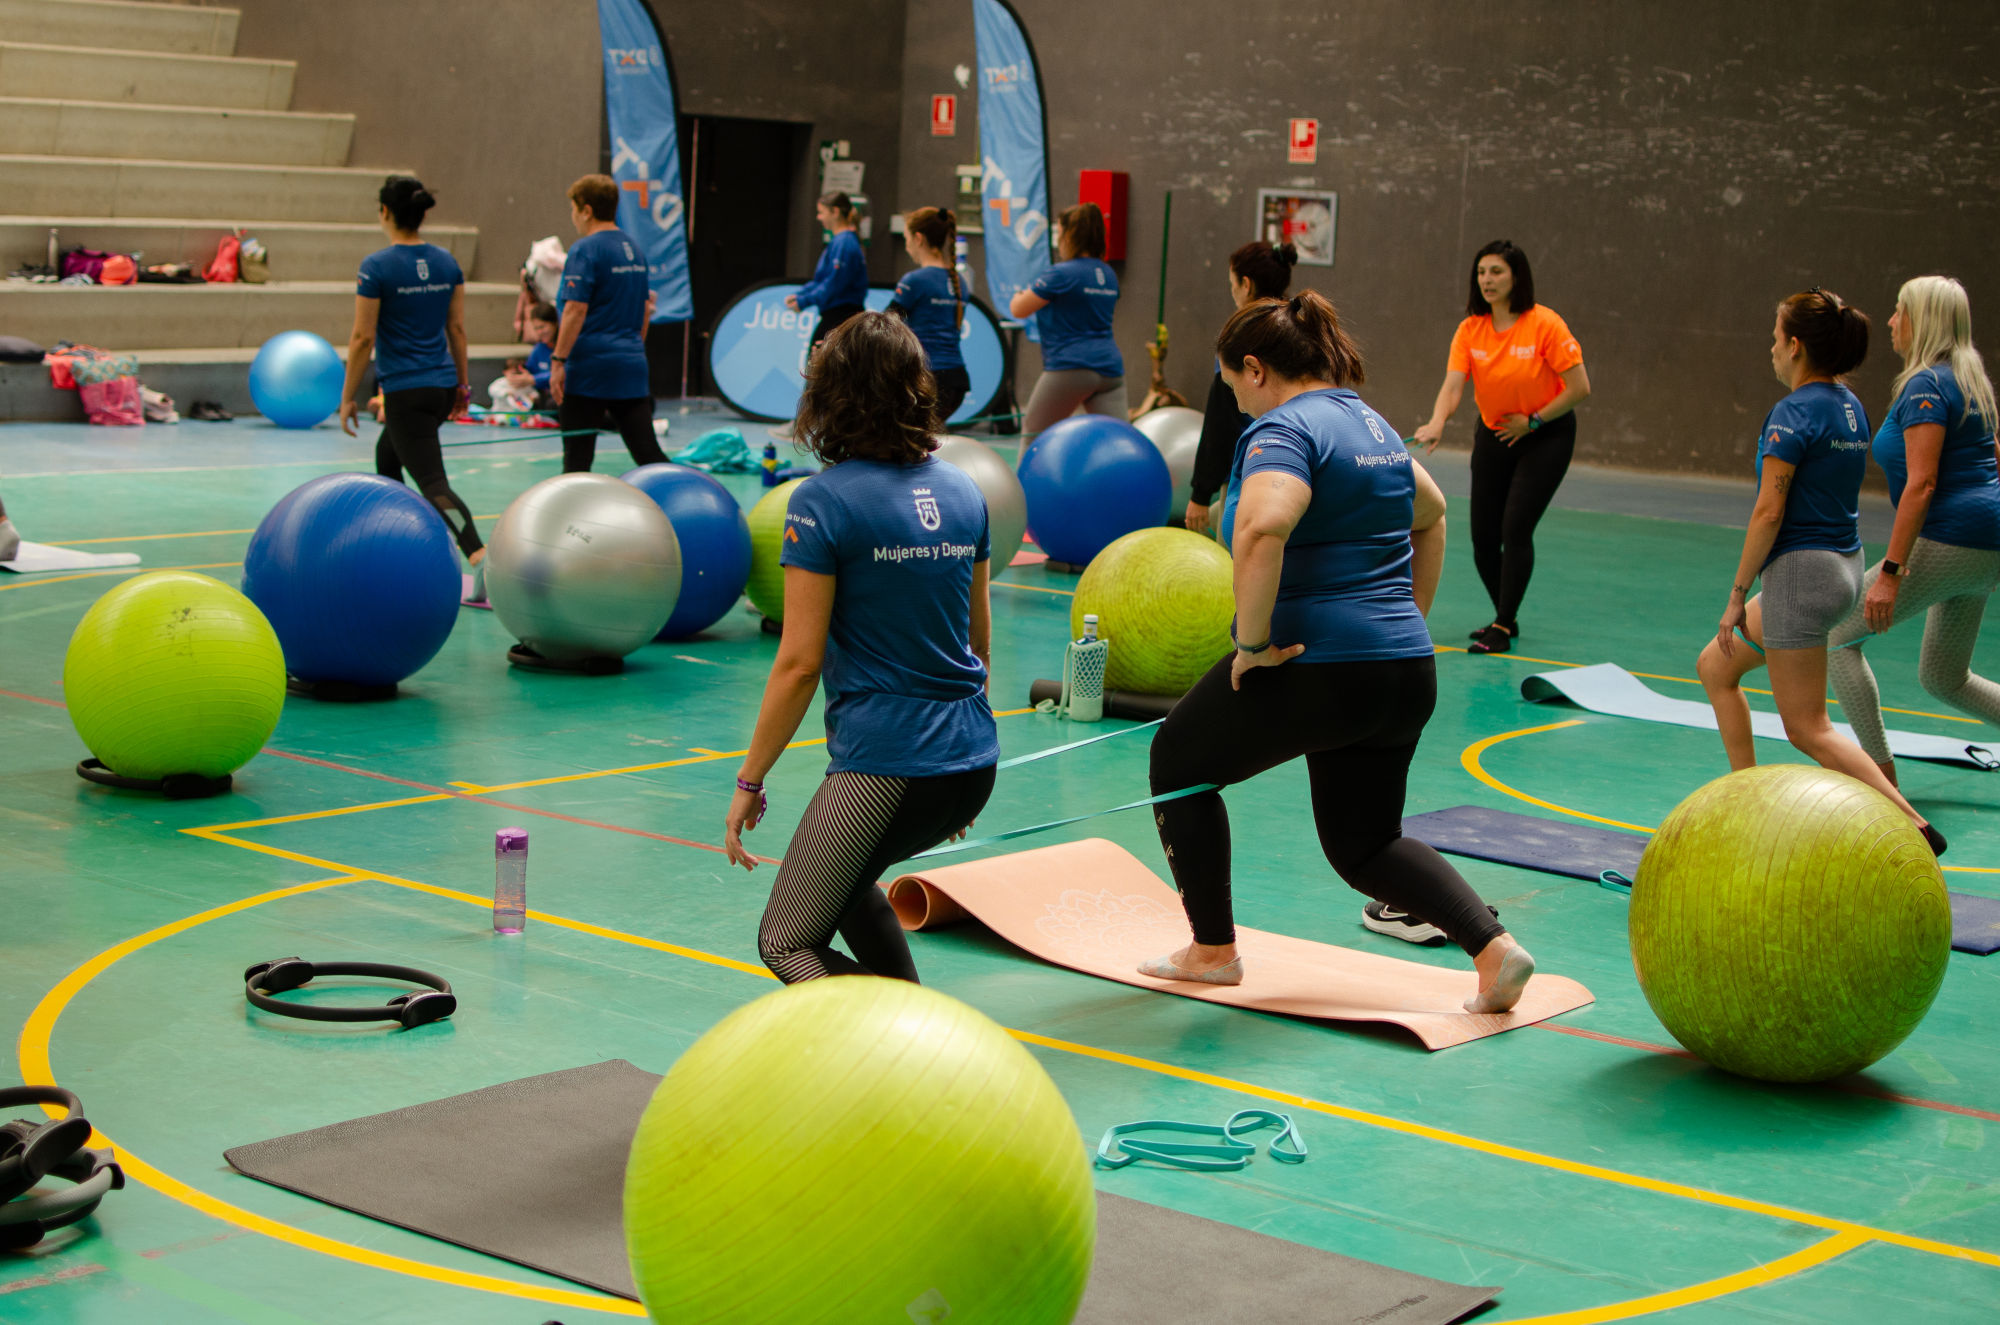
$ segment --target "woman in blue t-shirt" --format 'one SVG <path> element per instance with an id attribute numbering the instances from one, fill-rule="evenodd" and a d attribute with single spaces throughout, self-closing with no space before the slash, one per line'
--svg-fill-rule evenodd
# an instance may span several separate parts
<path id="1" fill-rule="evenodd" d="M 1103 259 L 1107 238 L 1102 211 L 1092 202 L 1067 208 L 1058 218 L 1055 237 L 1060 260 L 1010 300 L 1010 315 L 1019 320 L 1034 317 L 1041 341 L 1044 370 L 1030 397 L 1024 420 L 1024 437 L 1030 438 L 1081 408 L 1090 413 L 1128 419 L 1123 360 L 1111 333 L 1119 291 L 1117 275 Z"/>
<path id="2" fill-rule="evenodd" d="M 1216 344 L 1222 370 L 1242 410 L 1256 419 L 1239 444 L 1231 485 L 1240 488 L 1235 527 L 1235 651 L 1197 682 L 1166 719 L 1152 746 L 1150 780 L 1155 796 L 1209 783 L 1223 788 L 1303 756 L 1311 779 L 1314 820 L 1322 848 L 1337 873 L 1355 889 L 1437 927 L 1472 957 L 1480 979 L 1467 1010 L 1498 1013 L 1516 1005 L 1535 967 L 1532 960 L 1456 870 L 1428 845 L 1401 834 L 1407 773 L 1436 698 L 1434 651 L 1424 617 L 1437 585 L 1444 547 L 1443 497 L 1389 426 L 1350 389 L 1365 378 L 1360 356 L 1327 300 L 1310 290 L 1288 300 L 1256 300 L 1233 315 Z M 1221 792 L 1213 790 L 1160 803 L 1155 819 L 1192 928 L 1193 944 L 1139 967 L 1155 978 L 1216 984 L 1241 983 L 1230 896 L 1230 834 Z"/>
<path id="3" fill-rule="evenodd" d="M 1885 559 L 1866 574 L 1864 600 L 1831 632 L 1829 670 L 1833 688 L 1861 745 L 1892 783 L 1897 779 L 1881 716 L 1879 691 L 1859 645 L 1869 635 L 1927 613 L 1919 663 L 1919 680 L 1928 693 L 1970 715 L 2000 726 L 2000 685 L 1969 671 L 1987 599 L 2000 581 L 2000 471 L 1996 471 L 1995 393 L 1973 341 L 1968 297 L 1960 282 L 1944 276 L 1923 276 L 1903 284 L 1890 325 L 1892 343 L 1905 364 L 1894 385 L 1894 402 L 1874 441 L 1874 455 L 1888 479 L 1896 516 Z"/>
<path id="4" fill-rule="evenodd" d="M 887 311 L 904 318 L 921 343 L 938 392 L 937 412 L 941 423 L 948 423 L 971 388 L 961 348 L 965 301 L 960 277 L 955 267 L 956 221 L 949 210 L 926 207 L 914 210 L 905 219 L 905 248 L 919 266 L 900 280 Z"/>
<path id="5" fill-rule="evenodd" d="M 468 405 L 470 388 L 462 271 L 451 253 L 422 239 L 420 228 L 435 199 L 415 177 L 390 175 L 378 193 L 380 223 L 392 244 L 364 258 L 357 277 L 355 309 L 339 416 L 343 431 L 354 437 L 361 381 L 373 353 L 383 403 L 383 422 L 376 446 L 377 473 L 401 483 L 406 470 L 424 497 L 439 511 L 475 572 L 486 554 L 469 508 L 448 484 L 441 451 L 440 427 Z"/>
<path id="6" fill-rule="evenodd" d="M 816 219 L 831 234 L 810 281 L 784 302 L 789 309 L 816 308 L 820 311 L 808 346 L 809 357 L 842 322 L 864 311 L 869 282 L 865 255 L 858 238 L 858 221 L 850 195 L 838 191 L 823 194 L 816 203 Z"/>
<path id="7" fill-rule="evenodd" d="M 580 237 L 567 254 L 559 286 L 557 335 L 549 361 L 549 393 L 558 408 L 558 424 L 563 434 L 564 472 L 589 472 L 594 462 L 597 433 L 607 422 L 619 432 L 636 467 L 666 462 L 653 425 L 654 406 L 644 339 L 654 308 L 646 257 L 616 223 L 619 189 L 612 177 L 595 173 L 577 179 L 568 190 L 572 224 Z"/>
<path id="8" fill-rule="evenodd" d="M 1751 711 L 1739 683 L 1752 669 L 1767 664 L 1775 702 L 1791 744 L 1825 768 L 1850 775 L 1891 797 L 1921 829 L 1935 853 L 1942 854 L 1946 842 L 1900 794 L 1860 747 L 1833 727 L 1826 710 L 1828 633 L 1860 600 L 1863 567 L 1857 502 L 1868 455 L 1868 424 L 1863 406 L 1840 379 L 1864 360 L 1870 325 L 1865 315 L 1818 287 L 1789 297 L 1778 306 L 1771 352 L 1772 371 L 1791 391 L 1768 415 L 1759 433 L 1758 490 L 1727 606 L 1697 665 L 1733 771 L 1756 765 Z M 1761 578 L 1763 591 L 1752 599 L 1749 588 Z"/>
<path id="9" fill-rule="evenodd" d="M 845 322 L 809 362 L 795 427 L 799 441 L 827 466 L 791 494 L 783 542 L 785 627 L 725 825 L 729 859 L 749 870 L 758 862 L 741 843 L 766 812 L 764 780 L 800 726 L 823 675 L 829 770 L 787 846 L 759 932 L 759 955 L 786 984 L 841 973 L 917 979 L 901 926 L 876 883 L 889 866 L 965 831 L 991 794 L 999 745 L 986 691 L 991 638 L 988 517 L 982 492 L 962 471 L 933 457 L 939 424 L 922 348 L 907 326 L 887 314 L 865 313 Z M 829 946 L 838 931 L 852 957 Z"/>

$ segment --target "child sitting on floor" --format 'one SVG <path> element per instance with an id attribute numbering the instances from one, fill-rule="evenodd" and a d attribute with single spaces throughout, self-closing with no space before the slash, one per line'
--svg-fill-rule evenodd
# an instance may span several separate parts
<path id="1" fill-rule="evenodd" d="M 492 410 L 506 412 L 529 411 L 535 408 L 537 393 L 534 376 L 527 364 L 526 355 L 509 357 L 506 362 L 503 374 L 489 385 L 489 393 Z"/>

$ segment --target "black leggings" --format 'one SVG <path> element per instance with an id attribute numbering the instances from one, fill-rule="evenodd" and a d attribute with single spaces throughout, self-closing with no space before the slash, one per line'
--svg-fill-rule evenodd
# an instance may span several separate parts
<path id="1" fill-rule="evenodd" d="M 846 321 L 867 310 L 863 304 L 844 304 L 822 308 L 810 340 L 808 353 L 815 351 L 828 335 Z"/>
<path id="2" fill-rule="evenodd" d="M 1155 796 L 1204 782 L 1228 786 L 1304 755 L 1310 777 L 1313 812 L 1323 852 L 1341 878 L 1357 890 L 1435 925 L 1472 956 L 1505 931 L 1467 882 L 1431 846 L 1401 835 L 1407 773 L 1436 695 L 1434 659 L 1426 657 L 1386 661 L 1284 664 L 1247 673 L 1240 691 L 1230 689 L 1230 658 L 1221 660 L 1176 704 L 1152 744 L 1150 779 Z M 1155 806 L 1156 824 L 1197 943 L 1221 946 L 1235 941 L 1230 891 L 1232 838 L 1221 793 L 1207 792 Z"/>
<path id="3" fill-rule="evenodd" d="M 832 975 L 867 974 L 918 981 L 901 925 L 877 882 L 887 867 L 937 845 L 969 825 L 986 803 L 994 784 L 995 768 L 990 767 L 930 778 L 907 779 L 848 772 L 829 774 L 809 804 L 781 864 L 759 929 L 758 948 L 763 962 L 787 985 Z M 851 959 L 828 946 L 837 930 L 853 954 Z"/>
<path id="4" fill-rule="evenodd" d="M 1495 608 L 1495 621 L 1511 630 L 1517 628 L 1516 617 L 1534 568 L 1533 534 L 1571 464 L 1577 434 L 1574 412 L 1544 425 L 1511 446 L 1482 421 L 1476 425 L 1471 463 L 1470 531 L 1476 569 Z"/>
<path id="5" fill-rule="evenodd" d="M 946 423 L 963 402 L 970 389 L 969 371 L 961 366 L 953 368 L 935 369 L 933 375 L 937 391 L 937 415 L 940 423 Z"/>
<path id="6" fill-rule="evenodd" d="M 566 392 L 558 410 L 558 424 L 563 434 L 564 473 L 590 471 L 594 462 L 598 429 L 608 422 L 620 434 L 636 466 L 667 462 L 653 427 L 653 399 L 649 396 L 613 400 Z"/>
<path id="7" fill-rule="evenodd" d="M 377 474 L 401 482 L 406 470 L 422 495 L 439 511 L 462 552 L 469 558 L 483 546 L 470 510 L 449 485 L 441 452 L 440 429 L 456 408 L 458 393 L 451 387 L 419 387 L 383 393 L 384 423 L 376 445 Z"/>

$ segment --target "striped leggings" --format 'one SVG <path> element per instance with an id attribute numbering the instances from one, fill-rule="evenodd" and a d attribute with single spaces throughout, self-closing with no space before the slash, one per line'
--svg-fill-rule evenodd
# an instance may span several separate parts
<path id="1" fill-rule="evenodd" d="M 758 949 L 763 962 L 786 984 L 841 974 L 870 974 L 918 982 L 903 930 L 877 883 L 889 866 L 939 844 L 968 826 L 988 801 L 996 771 L 989 767 L 936 777 L 911 779 L 847 772 L 829 774 L 807 808 L 782 860 L 759 930 Z M 852 959 L 829 947 L 836 931 L 848 945 Z"/>
<path id="2" fill-rule="evenodd" d="M 1891 626 L 1926 613 L 1919 663 L 1919 681 L 1928 693 L 1961 711 L 2000 727 L 2000 685 L 1969 671 L 1987 599 L 2000 581 L 2000 551 L 1965 548 L 1918 538 L 1913 545 L 1904 585 L 1899 589 Z M 1861 746 L 1876 763 L 1890 763 L 1877 682 L 1859 646 L 1841 647 L 1869 635 L 1859 604 L 1832 630 L 1829 640 L 1828 670 L 1833 689 Z M 1880 562 L 1866 573 L 1863 590 L 1873 586 L 1880 573 Z"/>

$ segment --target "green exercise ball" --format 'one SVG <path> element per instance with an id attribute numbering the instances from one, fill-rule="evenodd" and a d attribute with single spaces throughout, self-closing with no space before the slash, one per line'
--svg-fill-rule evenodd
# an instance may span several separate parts
<path id="1" fill-rule="evenodd" d="M 790 986 L 738 1009 L 706 1033 L 666 1074 L 643 1117 L 629 1153 L 623 1220 L 634 1282 L 652 1319 L 659 1322 L 783 1322 L 788 1325 L 946 1320 L 955 1325 L 1067 1325 L 1077 1310 L 1094 1258 L 1096 1205 L 1086 1152 L 1073 1116 L 1045 1070 L 1005 1030 L 966 1004 L 912 982 L 845 975 Z"/>
<path id="2" fill-rule="evenodd" d="M 1106 688 L 1158 695 L 1182 695 L 1231 648 L 1229 630 L 1234 611 L 1231 556 L 1214 541 L 1182 529 L 1152 528 L 1126 534 L 1109 544 L 1091 561 L 1078 581 L 1071 613 L 1071 638 L 1081 637 L 1085 614 L 1097 615 L 1099 635 L 1108 642 Z"/>
<path id="3" fill-rule="evenodd" d="M 1865 1068 L 1893 1050 L 1925 1016 L 1943 981 L 1951 942 L 1951 908 L 1936 858 L 1905 814 L 1886 797 L 1848 776 L 1809 766 L 1773 765 L 1740 770 L 1709 783 L 1685 799 L 1661 825 L 1642 857 L 1631 896 L 1630 945 L 1640 986 L 1662 1024 L 1688 1049 L 1716 1066 L 1752 1078 L 1785 1082 L 1823 1081 Z"/>
<path id="4" fill-rule="evenodd" d="M 752 544 L 752 563 L 746 591 L 754 606 L 768 619 L 781 623 L 783 618 L 784 576 L 780 558 L 791 496 L 806 479 L 793 479 L 774 487 L 757 502 L 746 517 Z"/>
<path id="5" fill-rule="evenodd" d="M 181 571 L 158 571 L 132 578 L 103 595 L 85 614 L 72 636 L 65 659 L 63 681 L 71 720 L 93 755 L 111 772 L 130 778 L 156 779 L 184 773 L 217 779 L 245 765 L 269 739 L 281 714 L 287 686 L 283 653 L 274 630 L 259 609 L 239 591 L 209 576 Z"/>

